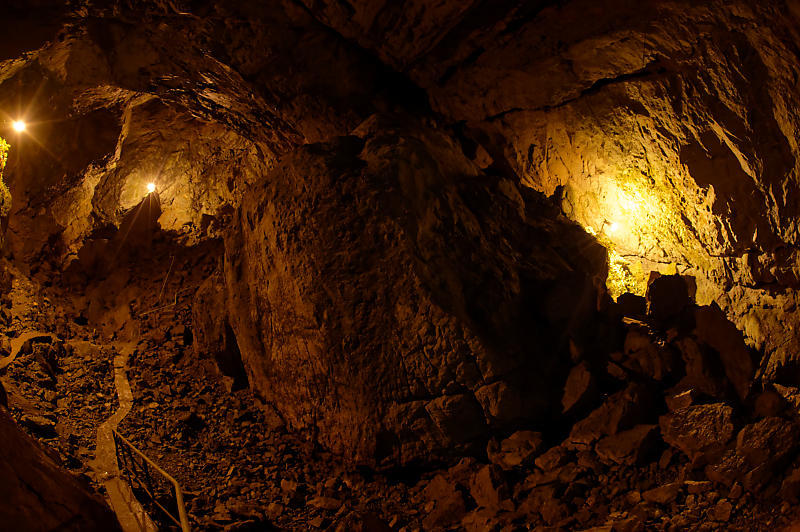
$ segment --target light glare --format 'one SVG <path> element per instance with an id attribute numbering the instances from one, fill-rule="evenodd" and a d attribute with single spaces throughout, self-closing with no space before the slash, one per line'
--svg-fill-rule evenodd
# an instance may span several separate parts
<path id="1" fill-rule="evenodd" d="M 612 233 L 616 232 L 619 228 L 619 224 L 616 222 L 611 222 L 608 226 L 608 230 L 611 234 Z"/>
<path id="2" fill-rule="evenodd" d="M 18 132 L 22 132 L 26 130 L 26 124 L 25 122 L 21 120 L 17 120 L 12 123 L 12 126 L 14 130 Z"/>
<path id="3" fill-rule="evenodd" d="M 147 184 L 147 189 L 148 193 L 152 193 L 154 192 L 156 188 L 155 183 L 151 183 L 153 182 Z"/>

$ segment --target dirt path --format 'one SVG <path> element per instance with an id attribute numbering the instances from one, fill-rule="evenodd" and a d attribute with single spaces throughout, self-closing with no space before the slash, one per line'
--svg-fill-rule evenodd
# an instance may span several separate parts
<path id="1" fill-rule="evenodd" d="M 117 344 L 117 353 L 114 359 L 114 377 L 119 403 L 117 411 L 97 429 L 96 457 L 92 466 L 104 480 L 111 506 L 119 520 L 124 532 L 154 532 L 158 529 L 141 505 L 136 499 L 129 484 L 121 478 L 116 457 L 116 448 L 112 432 L 127 415 L 131 409 L 133 397 L 126 373 L 128 359 L 135 349 L 135 343 Z"/>

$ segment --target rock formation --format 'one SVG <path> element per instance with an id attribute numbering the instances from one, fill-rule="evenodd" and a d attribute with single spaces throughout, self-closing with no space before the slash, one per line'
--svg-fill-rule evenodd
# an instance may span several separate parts
<path id="1" fill-rule="evenodd" d="M 560 218 L 546 199 L 502 177 L 481 172 L 443 132 L 414 124 L 400 126 L 376 119 L 363 124 L 353 136 L 304 147 L 282 161 L 261 183 L 248 192 L 226 241 L 226 279 L 230 319 L 253 387 L 282 413 L 292 427 L 315 431 L 327 447 L 369 463 L 392 454 L 402 462 L 434 456 L 441 449 L 453 450 L 487 434 L 487 428 L 548 419 L 558 403 L 569 342 L 585 345 L 598 300 L 595 285 L 604 279 L 605 251 L 576 225 Z"/>
<path id="2" fill-rule="evenodd" d="M 431 474 L 403 501 L 417 501 L 425 513 L 390 526 L 492 528 L 529 521 L 561 527 L 647 524 L 682 528 L 706 519 L 746 526 L 747 496 L 795 501 L 799 494 L 797 410 L 800 406 L 798 270 L 800 10 L 798 1 L 502 1 L 268 0 L 261 2 L 79 0 L 72 2 L 10 0 L 0 14 L 0 131 L 12 145 L 5 177 L 13 202 L 0 190 L 6 261 L 0 285 L 0 318 L 10 339 L 30 327 L 45 328 L 65 342 L 74 334 L 89 342 L 131 342 L 139 347 L 131 362 L 148 407 L 134 411 L 132 425 L 144 446 L 156 412 L 179 419 L 180 446 L 204 431 L 225 435 L 234 421 L 287 432 L 344 467 Z M 322 482 L 313 496 L 298 478 L 276 480 L 283 506 L 333 511 L 341 484 Z M 234 515 L 264 519 L 226 507 L 217 491 L 196 498 L 194 509 L 216 524 Z M 34 376 L 38 408 L 66 415 L 53 396 L 54 376 Z M 8 390 L 10 412 L 24 427 L 20 380 L 27 374 L 14 370 Z M 363 508 L 336 521 L 345 528 L 378 526 Z M 209 387 L 169 384 L 175 365 Z M 303 528 L 321 516 L 291 520 L 274 506 L 267 518 Z M 236 412 L 223 417 L 217 402 L 238 396 Z M 79 462 L 68 441 L 51 444 Z M 178 399 L 191 391 L 199 413 Z M 27 131 L 13 131 L 11 120 L 26 120 Z M 269 437 L 253 429 L 242 441 Z M 164 453 L 179 464 L 187 453 Z"/>

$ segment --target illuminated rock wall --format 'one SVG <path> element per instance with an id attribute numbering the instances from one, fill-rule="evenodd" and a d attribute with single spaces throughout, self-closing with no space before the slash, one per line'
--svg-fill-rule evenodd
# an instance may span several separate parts
<path id="1" fill-rule="evenodd" d="M 800 347 L 783 333 L 800 323 L 795 292 L 798 285 L 798 134 L 800 122 L 797 94 L 800 5 L 796 2 L 638 2 L 632 1 L 508 2 L 493 6 L 475 2 L 447 12 L 447 25 L 430 24 L 445 8 L 420 13 L 395 9 L 389 3 L 355 2 L 348 16 L 336 0 L 325 1 L 319 18 L 404 71 L 429 93 L 433 108 L 450 119 L 463 121 L 463 130 L 493 157 L 494 163 L 514 172 L 522 182 L 545 193 L 562 196 L 564 211 L 607 244 L 611 256 L 610 289 L 615 293 L 631 289 L 642 294 L 650 271 L 677 272 L 697 276 L 699 302 L 718 301 L 758 347 L 766 349 L 772 368 Z M 412 49 L 398 42 L 412 15 L 418 23 L 409 31 L 420 46 Z"/>
<path id="2" fill-rule="evenodd" d="M 176 8 L 174 2 L 109 2 L 57 16 L 14 46 L 0 47 L 0 108 L 16 109 L 18 93 L 29 95 L 32 142 L 22 141 L 9 162 L 8 181 L 16 200 L 8 238 L 15 255 L 32 263 L 69 261 L 87 240 L 113 232 L 146 192 L 146 184 L 155 181 L 162 210 L 160 225 L 188 243 L 223 235 L 247 191 L 270 177 L 277 163 L 307 143 L 324 142 L 346 135 L 374 113 L 424 117 L 461 150 L 476 170 L 542 191 L 608 249 L 610 292 L 643 292 L 651 270 L 695 275 L 699 303 L 717 302 L 765 355 L 763 366 L 771 378 L 788 373 L 800 346 L 793 331 L 800 324 L 798 255 L 798 146 L 800 126 L 797 85 L 800 74 L 800 2 L 613 1 L 391 2 L 322 0 L 302 3 L 272 0 L 260 3 L 206 4 Z"/>
<path id="3" fill-rule="evenodd" d="M 604 279 L 605 251 L 576 225 L 556 215 L 557 210 L 541 196 L 506 179 L 480 172 L 444 132 L 413 125 L 400 126 L 372 120 L 357 131 L 358 137 L 343 137 L 332 143 L 309 145 L 283 160 L 267 178 L 248 193 L 226 243 L 226 282 L 229 294 L 228 312 L 252 385 L 266 401 L 276 407 L 292 428 L 302 430 L 329 448 L 359 463 L 407 463 L 482 448 L 491 429 L 506 429 L 524 421 L 544 423 L 560 412 L 561 388 L 570 360 L 569 349 L 595 349 L 598 331 L 596 283 Z"/>

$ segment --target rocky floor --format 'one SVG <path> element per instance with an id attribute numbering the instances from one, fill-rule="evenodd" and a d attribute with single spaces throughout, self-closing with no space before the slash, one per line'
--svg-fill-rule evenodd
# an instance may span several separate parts
<path id="1" fill-rule="evenodd" d="M 171 250 L 165 247 L 149 269 L 133 263 L 125 276 L 127 290 L 109 290 L 109 285 L 88 287 L 85 293 L 103 293 L 103 323 L 91 323 L 80 309 L 61 303 L 60 289 L 35 290 L 18 271 L 1 313 L 6 321 L 5 352 L 12 338 L 30 329 L 47 333 L 28 341 L 2 378 L 12 415 L 23 428 L 48 446 L 73 473 L 98 481 L 90 468 L 97 426 L 116 409 L 111 363 L 116 342 L 132 329 L 137 347 L 129 362 L 128 376 L 134 393 L 134 408 L 120 426 L 121 432 L 181 482 L 191 520 L 197 530 L 715 530 L 778 530 L 797 521 L 795 506 L 800 494 L 799 390 L 783 385 L 751 386 L 750 376 L 732 371 L 734 360 L 753 356 L 715 309 L 666 298 L 660 303 L 632 299 L 611 309 L 621 315 L 625 342 L 621 351 L 577 360 L 564 391 L 567 430 L 533 431 L 530 427 L 492 439 L 482 455 L 462 459 L 436 469 L 379 472 L 349 468 L 314 445 L 309 435 L 287 432 L 280 418 L 247 390 L 233 390 L 211 361 L 196 357 L 192 346 L 191 287 L 216 268 L 212 253 L 169 260 Z M 132 309 L 134 325 L 113 318 Z M 102 282 L 120 282 L 112 275 Z"/>

